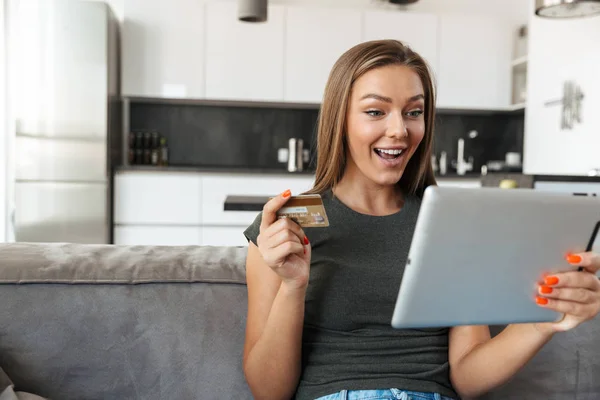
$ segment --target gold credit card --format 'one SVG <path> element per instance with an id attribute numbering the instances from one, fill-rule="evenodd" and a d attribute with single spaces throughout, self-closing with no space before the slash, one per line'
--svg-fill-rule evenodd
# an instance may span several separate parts
<path id="1" fill-rule="evenodd" d="M 309 195 L 304 195 L 292 196 L 276 214 L 278 218 L 290 218 L 302 227 L 328 227 L 329 223 L 321 196 L 318 194 L 311 194 Z"/>

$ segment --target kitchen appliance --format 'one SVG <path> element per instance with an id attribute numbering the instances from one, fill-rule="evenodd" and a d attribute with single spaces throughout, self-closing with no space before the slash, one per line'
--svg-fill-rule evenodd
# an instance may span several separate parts
<path id="1" fill-rule="evenodd" d="M 552 18 L 575 18 L 596 15 L 600 14 L 600 0 L 536 0 L 535 7 L 535 14 L 541 17 Z"/>
<path id="2" fill-rule="evenodd" d="M 120 155 L 121 139 L 118 44 L 118 21 L 105 3 L 73 0 L 30 0 L 17 2 L 11 17 L 14 29 L 15 98 L 16 120 L 14 187 L 12 214 L 14 241 L 34 242 L 111 243 L 111 160 L 117 160 Z"/>
<path id="3" fill-rule="evenodd" d="M 287 168 L 289 172 L 299 172 L 303 171 L 304 167 L 303 146 L 303 139 L 297 138 L 290 138 L 288 142 L 288 166 Z"/>

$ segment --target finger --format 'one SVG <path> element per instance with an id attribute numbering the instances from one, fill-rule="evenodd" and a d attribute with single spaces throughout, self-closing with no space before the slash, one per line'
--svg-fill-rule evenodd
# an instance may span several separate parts
<path id="1" fill-rule="evenodd" d="M 543 285 L 539 287 L 538 292 L 540 295 L 546 298 L 560 300 L 570 301 L 584 304 L 588 304 L 593 302 L 598 296 L 596 292 L 587 289 L 579 288 L 554 288 L 547 286 Z"/>
<path id="2" fill-rule="evenodd" d="M 279 235 L 281 231 L 285 231 L 287 230 L 291 232 L 298 237 L 299 242 L 304 242 L 305 234 L 301 227 L 295 222 L 288 218 L 281 218 L 270 226 L 264 231 L 264 237 L 269 238 Z"/>
<path id="3" fill-rule="evenodd" d="M 582 317 L 587 318 L 594 314 L 594 309 L 593 305 L 563 300 L 551 299 L 545 297 L 537 296 L 536 299 L 536 303 L 541 307 L 546 308 L 562 313 L 578 317 Z"/>
<path id="4" fill-rule="evenodd" d="M 265 244 L 267 248 L 274 248 L 286 242 L 296 242 L 302 244 L 302 241 L 295 233 L 288 229 L 285 229 L 280 231 L 276 234 L 270 237 Z"/>
<path id="5" fill-rule="evenodd" d="M 287 201 L 291 196 L 291 191 L 288 189 L 279 195 L 274 197 L 266 203 L 263 207 L 260 229 L 262 231 L 266 229 L 275 222 L 277 218 L 276 213 Z"/>
<path id="6" fill-rule="evenodd" d="M 285 260 L 285 258 L 292 254 L 296 254 L 303 258 L 305 253 L 304 246 L 296 241 L 292 242 L 288 241 L 283 243 L 276 247 L 272 249 L 273 254 L 272 254 L 275 259 L 281 261 Z"/>
<path id="7" fill-rule="evenodd" d="M 566 257 L 568 262 L 573 265 L 582 267 L 589 272 L 596 274 L 600 269 L 600 255 L 592 252 L 583 252 L 585 253 L 570 254 Z"/>
<path id="8" fill-rule="evenodd" d="M 544 277 L 544 285 L 555 288 L 565 287 L 576 288 L 583 288 L 591 290 L 599 290 L 599 285 L 598 278 L 592 273 L 585 271 L 572 271 L 568 272 L 560 273 Z"/>

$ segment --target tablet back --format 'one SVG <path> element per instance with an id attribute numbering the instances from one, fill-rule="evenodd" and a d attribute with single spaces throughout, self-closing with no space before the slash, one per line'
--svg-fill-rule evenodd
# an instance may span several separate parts
<path id="1" fill-rule="evenodd" d="M 494 188 L 469 189 L 446 187 L 429 187 L 425 192 L 392 320 L 392 326 L 396 328 L 420 328 L 465 325 L 500 324 L 554 321 L 562 315 L 536 305 L 537 284 L 545 273 L 576 269 L 565 261 L 565 253 L 584 251 L 592 238 L 594 230 L 600 223 L 600 198 L 572 196 L 523 189 L 510 190 Z"/>

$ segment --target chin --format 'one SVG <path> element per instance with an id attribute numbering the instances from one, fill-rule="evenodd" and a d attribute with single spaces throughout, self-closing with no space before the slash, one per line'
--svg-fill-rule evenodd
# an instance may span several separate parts
<path id="1" fill-rule="evenodd" d="M 389 171 L 381 172 L 375 175 L 372 180 L 381 186 L 392 186 L 397 184 L 401 179 L 405 170 L 403 169 L 400 171 Z"/>

